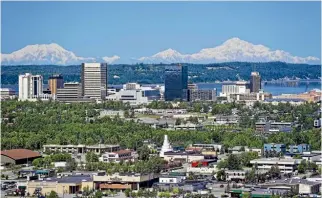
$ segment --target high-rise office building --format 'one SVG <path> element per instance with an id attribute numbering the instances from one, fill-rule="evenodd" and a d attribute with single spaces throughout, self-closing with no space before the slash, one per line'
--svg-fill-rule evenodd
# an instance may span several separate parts
<path id="1" fill-rule="evenodd" d="M 170 66 L 166 66 L 165 69 L 165 86 L 164 99 L 167 101 L 172 101 L 176 99 L 183 100 L 187 100 L 188 80 L 188 70 L 187 66 L 177 65 L 174 65 Z"/>
<path id="2" fill-rule="evenodd" d="M 259 72 L 253 72 L 251 73 L 250 84 L 250 91 L 253 92 L 258 93 L 261 88 L 261 78 Z"/>
<path id="3" fill-rule="evenodd" d="M 23 75 L 19 75 L 19 100 L 23 100 L 21 101 L 38 98 L 39 96 L 43 94 L 43 77 L 40 75 L 32 75 L 31 73 L 27 73 Z"/>
<path id="4" fill-rule="evenodd" d="M 105 99 L 107 94 L 107 64 L 105 63 L 82 63 L 81 83 L 82 85 L 82 95 L 87 98 L 90 98 Z"/>
<path id="5" fill-rule="evenodd" d="M 64 83 L 63 76 L 59 74 L 55 75 L 53 75 L 49 77 L 48 83 L 49 89 L 52 95 L 56 95 L 57 93 L 57 89 L 63 88 L 64 87 Z"/>

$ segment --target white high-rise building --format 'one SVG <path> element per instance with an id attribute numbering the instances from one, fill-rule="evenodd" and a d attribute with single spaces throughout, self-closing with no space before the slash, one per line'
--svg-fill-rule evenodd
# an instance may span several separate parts
<path id="1" fill-rule="evenodd" d="M 107 64 L 105 63 L 82 63 L 81 83 L 82 85 L 82 94 L 84 97 L 101 99 L 105 99 L 107 94 Z"/>
<path id="2" fill-rule="evenodd" d="M 235 82 L 225 83 L 222 85 L 222 93 L 221 91 L 220 96 L 229 96 L 231 94 L 243 94 L 250 93 L 250 90 L 248 88 L 248 83 L 245 81 L 239 81 Z"/>
<path id="3" fill-rule="evenodd" d="M 164 140 L 160 153 L 160 157 L 164 157 L 164 153 L 166 152 L 173 151 L 173 149 L 171 145 L 168 140 L 168 136 L 166 135 L 164 136 Z"/>
<path id="4" fill-rule="evenodd" d="M 27 73 L 23 75 L 19 75 L 19 100 L 23 101 L 26 100 L 34 100 L 38 98 L 42 95 L 43 95 L 43 77 L 40 75 L 32 75 L 31 73 Z"/>

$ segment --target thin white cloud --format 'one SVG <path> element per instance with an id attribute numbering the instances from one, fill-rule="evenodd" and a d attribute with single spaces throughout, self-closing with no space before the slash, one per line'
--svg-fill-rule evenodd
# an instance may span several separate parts
<path id="1" fill-rule="evenodd" d="M 103 60 L 107 63 L 112 63 L 120 59 L 120 57 L 116 55 L 115 55 L 111 57 L 102 57 Z"/>

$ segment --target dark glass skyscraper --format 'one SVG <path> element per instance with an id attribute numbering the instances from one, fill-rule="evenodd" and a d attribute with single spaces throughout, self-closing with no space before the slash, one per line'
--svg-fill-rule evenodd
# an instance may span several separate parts
<path id="1" fill-rule="evenodd" d="M 259 72 L 253 72 L 251 73 L 250 84 L 250 92 L 253 92 L 258 93 L 261 88 L 261 78 Z"/>
<path id="2" fill-rule="evenodd" d="M 187 66 L 177 65 L 174 65 L 170 66 L 166 66 L 165 69 L 165 88 L 164 99 L 167 101 L 172 101 L 176 99 L 181 100 L 187 100 L 188 79 L 188 68 Z"/>

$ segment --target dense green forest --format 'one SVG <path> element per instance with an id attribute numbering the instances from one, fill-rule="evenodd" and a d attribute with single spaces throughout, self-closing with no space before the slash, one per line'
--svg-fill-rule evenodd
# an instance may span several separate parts
<path id="1" fill-rule="evenodd" d="M 253 69 L 260 72 L 263 80 L 270 80 L 288 77 L 288 78 L 317 79 L 320 77 L 321 69 L 321 65 L 296 64 L 292 64 L 280 62 L 259 63 L 237 62 L 231 62 L 229 63 L 207 64 L 184 64 L 188 66 L 190 81 L 195 83 L 202 82 L 211 82 L 229 80 L 238 80 L 238 77 L 245 80 L 249 80 L 250 74 Z M 149 84 L 164 83 L 164 78 L 163 76 L 165 64 L 156 64 L 152 65 L 148 64 L 138 64 L 134 65 L 108 65 L 108 84 L 123 84 L 129 82 L 137 82 L 141 84 Z M 80 81 L 81 66 L 61 66 L 49 65 L 37 66 L 31 65 L 29 66 L 2 66 L 1 76 L 2 84 L 18 84 L 18 75 L 29 72 L 29 73 L 40 74 L 44 76 L 44 83 L 47 84 L 48 77 L 53 74 L 58 73 L 62 73 L 66 82 L 75 81 Z"/>
<path id="2" fill-rule="evenodd" d="M 208 128 L 206 131 L 185 131 L 179 130 L 173 131 L 169 131 L 162 129 L 154 129 L 146 125 L 140 124 L 133 121 L 125 121 L 118 117 L 111 118 L 107 117 L 100 119 L 96 117 L 100 112 L 95 109 L 126 109 L 129 107 L 119 102 L 115 102 L 111 101 L 100 104 L 76 104 L 67 104 L 55 102 L 19 102 L 15 100 L 3 101 L 1 112 L 4 120 L 1 124 L 1 149 L 20 148 L 37 149 L 41 149 L 43 144 L 86 144 L 90 145 L 99 143 L 114 144 L 119 144 L 124 148 L 131 148 L 135 149 L 143 145 L 143 141 L 149 139 L 161 146 L 165 134 L 168 134 L 171 141 L 174 145 L 181 145 L 186 146 L 191 143 L 221 143 L 230 147 L 237 145 L 255 147 L 261 148 L 265 142 L 270 142 L 292 144 L 308 143 L 312 145 L 312 149 L 320 150 L 321 140 L 321 134 L 319 129 L 312 129 L 313 123 L 310 121 L 313 113 L 318 108 L 318 104 L 306 104 L 295 109 L 285 106 L 275 107 L 284 112 L 282 115 L 289 119 L 296 117 L 300 114 L 304 116 L 298 120 L 304 123 L 309 120 L 308 126 L 304 127 L 300 130 L 295 130 L 291 133 L 277 133 L 264 138 L 255 133 L 252 124 L 247 124 L 250 120 L 241 121 L 246 124 L 240 128 L 240 132 L 235 132 L 230 128 L 225 126 Z M 215 114 L 218 110 L 223 111 L 227 108 L 236 108 L 232 105 L 223 107 L 218 104 L 212 104 Z M 250 118 L 253 113 L 246 109 L 243 114 L 243 117 Z M 92 117 L 96 120 L 89 122 L 86 121 L 86 110 L 88 117 Z M 271 108 L 273 107 L 259 106 L 259 109 Z"/>

